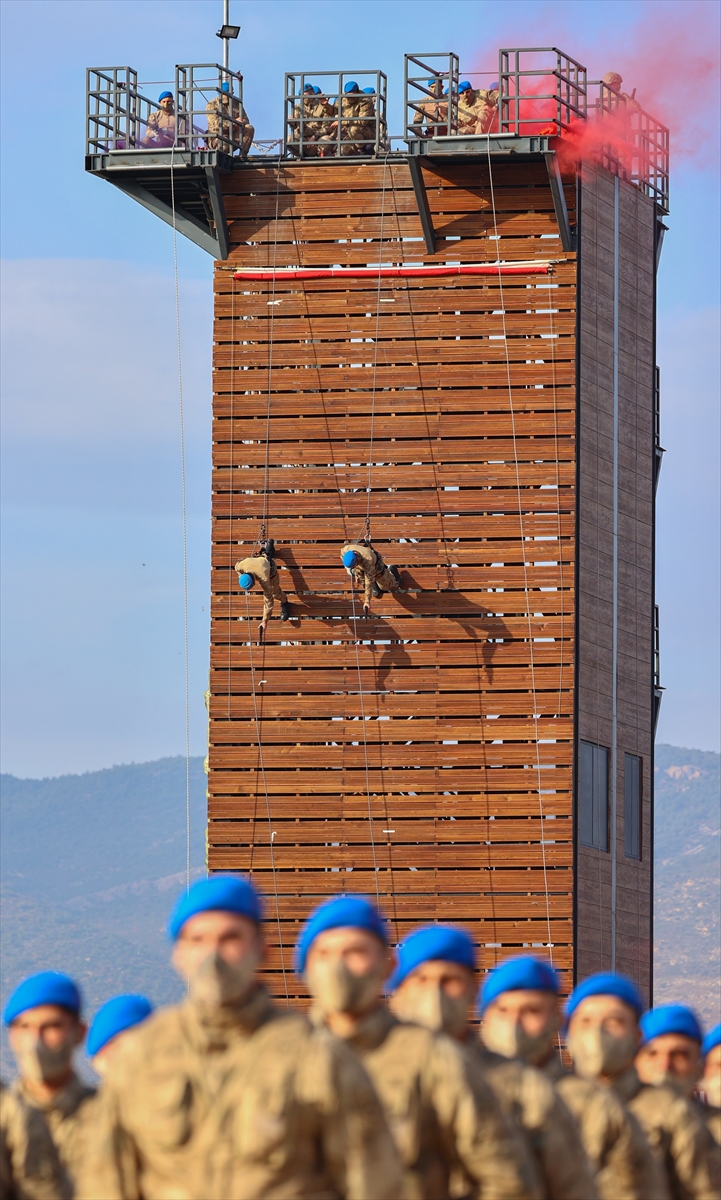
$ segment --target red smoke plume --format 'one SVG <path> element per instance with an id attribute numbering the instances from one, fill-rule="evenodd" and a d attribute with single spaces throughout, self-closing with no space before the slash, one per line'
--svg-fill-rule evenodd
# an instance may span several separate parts
<path id="1" fill-rule="evenodd" d="M 634 92 L 641 107 L 670 129 L 672 163 L 687 163 L 697 168 L 713 168 L 718 161 L 719 87 L 719 6 L 715 3 L 684 0 L 680 3 L 645 3 L 641 19 L 631 26 L 618 19 L 619 6 L 609 6 L 608 25 L 589 34 L 588 23 L 579 18 L 578 5 L 540 5 L 538 16 L 529 24 L 526 12 L 522 21 L 516 19 L 510 27 L 497 26 L 486 34 L 487 48 L 476 56 L 471 68 L 485 73 L 486 81 L 497 78 L 497 46 L 557 45 L 587 67 L 589 80 L 599 80 L 611 69 L 623 75 L 623 92 Z M 591 120 L 566 143 L 581 158 L 598 156 L 602 145 L 612 144 L 620 158 L 633 154 L 628 145 L 628 127 L 621 114 L 605 118 L 603 133 Z M 553 104 L 530 99 L 521 103 L 521 115 L 556 116 Z M 525 127 L 527 133 L 541 133 L 543 125 Z M 541 79 L 533 92 L 548 90 Z M 532 81 L 525 80 L 525 92 Z"/>

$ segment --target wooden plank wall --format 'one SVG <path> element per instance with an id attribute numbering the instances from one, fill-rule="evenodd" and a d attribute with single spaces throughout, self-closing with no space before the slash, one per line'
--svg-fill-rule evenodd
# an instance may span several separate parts
<path id="1" fill-rule="evenodd" d="M 209 758 L 209 869 L 249 871 L 269 900 L 269 977 L 274 991 L 304 997 L 289 956 L 301 922 L 316 903 L 342 889 L 379 897 L 397 941 L 419 922 L 456 921 L 473 932 L 484 968 L 520 948 L 548 946 L 569 983 L 572 964 L 572 795 L 575 482 L 575 260 L 562 253 L 544 166 L 503 164 L 494 168 L 495 221 L 487 167 L 449 164 L 425 175 L 439 243 L 433 262 L 540 259 L 559 259 L 551 277 L 482 278 L 252 283 L 231 280 L 237 267 L 424 262 L 424 246 L 407 164 L 316 163 L 239 167 L 223 184 L 233 250 L 215 276 L 212 613 Z M 280 578 L 293 606 L 293 623 L 270 622 L 264 647 L 253 644 L 233 563 L 251 551 L 265 511 L 277 547 Z M 374 545 L 403 572 L 404 592 L 374 602 L 371 621 L 361 622 L 338 551 L 345 540 L 361 535 L 366 514 L 371 410 L 375 409 L 370 504 Z M 261 596 L 249 600 L 252 634 L 256 635 Z M 286 982 L 282 981 L 278 917 L 285 951 Z"/>

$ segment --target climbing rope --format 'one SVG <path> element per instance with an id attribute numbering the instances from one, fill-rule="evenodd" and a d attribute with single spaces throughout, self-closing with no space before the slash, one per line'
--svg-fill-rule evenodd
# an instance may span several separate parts
<path id="1" fill-rule="evenodd" d="M 370 841 L 372 856 L 377 906 L 380 910 L 379 873 L 373 827 L 373 821 L 366 727 L 365 709 L 359 648 L 359 639 L 357 635 L 354 642 L 355 650 L 363 741 L 365 772 L 365 777 Z M 353 582 L 351 577 L 351 588 L 352 618 L 356 634 L 358 634 L 358 620 L 356 610 Z"/>
<path id="2" fill-rule="evenodd" d="M 176 211 L 174 177 L 174 155 L 175 145 L 171 151 L 171 193 L 173 244 L 175 306 L 179 403 L 182 515 L 183 579 L 185 672 L 185 747 L 186 801 L 186 892 L 190 887 L 191 866 L 190 861 L 190 753 L 189 714 L 189 655 L 188 600 L 187 537 L 187 519 L 184 414 L 181 329 L 180 318 Z"/>
<path id="3" fill-rule="evenodd" d="M 384 233 L 386 188 L 386 179 L 388 163 L 388 157 L 386 153 L 383 163 L 380 230 L 379 239 L 379 256 L 376 298 L 376 317 L 374 337 L 374 347 L 369 443 L 366 516 L 363 532 L 360 539 L 369 543 L 371 539 L 370 523 L 371 519 L 371 493 L 374 439 L 375 405 L 376 397 L 379 333 L 382 257 Z"/>
<path id="4" fill-rule="evenodd" d="M 539 718 L 537 710 L 537 696 L 533 647 L 533 633 L 528 578 L 528 567 L 523 518 L 523 510 L 515 417 L 508 345 L 504 295 L 502 277 L 499 270 L 498 280 L 505 352 L 507 386 L 509 399 L 520 529 L 523 554 L 524 588 L 525 593 L 534 713 L 537 784 L 539 806 L 542 860 L 548 941 L 551 962 L 553 962 L 553 947 L 551 930 L 546 853 L 545 848 L 545 830 L 541 784 L 541 768 L 539 742 Z M 500 266 L 500 249 L 494 191 L 489 131 L 487 135 L 487 156 L 489 171 L 490 196 L 492 208 L 497 260 Z"/>
<path id="5" fill-rule="evenodd" d="M 280 953 L 286 1005 L 289 1009 L 290 1004 L 286 970 L 285 966 L 282 930 L 280 918 L 276 868 L 274 852 L 274 833 L 272 822 L 270 803 L 264 759 L 260 717 L 258 711 L 253 652 L 249 599 L 247 590 L 245 596 L 248 637 L 249 662 L 251 677 L 251 687 L 259 757 L 259 762 L 264 791 L 268 825 L 270 856 Z"/>
<path id="6" fill-rule="evenodd" d="M 273 358 L 277 251 L 279 208 L 279 196 L 281 160 L 277 163 L 274 231 L 273 244 L 273 273 L 271 290 L 269 343 L 268 356 L 268 383 L 265 440 L 265 460 L 263 494 L 263 510 L 261 528 L 258 540 L 261 546 L 265 543 L 267 536 L 268 502 L 270 426 L 271 414 L 272 380 Z"/>

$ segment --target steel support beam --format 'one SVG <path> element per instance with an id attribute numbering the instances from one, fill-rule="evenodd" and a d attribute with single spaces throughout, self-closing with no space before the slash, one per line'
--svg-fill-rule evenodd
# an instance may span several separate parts
<path id="1" fill-rule="evenodd" d="M 224 257 L 220 252 L 219 242 L 199 220 L 180 207 L 175 208 L 175 226 L 177 231 L 215 258 Z M 137 183 L 126 180 L 119 174 L 109 181 L 134 199 L 172 227 L 173 223 L 173 211 L 171 206 Z M 227 238 L 227 225 L 225 230 Z"/>
<path id="2" fill-rule="evenodd" d="M 415 155 L 408 157 L 408 163 L 419 213 L 423 235 L 428 253 L 434 255 L 436 251 L 436 238 L 422 171 L 423 157 Z"/>
<path id="3" fill-rule="evenodd" d="M 556 217 L 558 222 L 562 246 L 563 250 L 567 252 L 575 251 L 576 247 L 575 231 L 571 229 L 569 220 L 564 191 L 557 158 L 555 152 L 550 151 L 544 153 Z"/>
<path id="4" fill-rule="evenodd" d="M 205 171 L 218 244 L 218 251 L 216 257 L 222 260 L 226 260 L 229 254 L 230 244 L 229 232 L 226 219 L 222 191 L 220 185 L 219 174 L 216 167 L 206 166 Z"/>

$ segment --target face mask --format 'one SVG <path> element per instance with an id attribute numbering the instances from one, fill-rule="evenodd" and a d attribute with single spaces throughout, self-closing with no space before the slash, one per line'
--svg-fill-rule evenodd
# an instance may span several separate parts
<path id="1" fill-rule="evenodd" d="M 556 1028 L 548 1027 L 539 1034 L 534 1035 L 528 1034 L 520 1022 L 509 1023 L 496 1021 L 484 1026 L 482 1032 L 483 1041 L 487 1048 L 507 1058 L 518 1058 L 527 1063 L 535 1065 L 543 1062 L 550 1056 L 556 1036 Z"/>
<path id="2" fill-rule="evenodd" d="M 701 1089 L 706 1095 L 708 1104 L 713 1107 L 721 1108 L 721 1074 L 717 1074 L 707 1079 L 703 1079 L 700 1085 Z"/>
<path id="3" fill-rule="evenodd" d="M 214 1009 L 227 1005 L 243 1003 L 249 996 L 255 982 L 255 974 L 259 959 L 257 954 L 246 954 L 239 963 L 230 964 L 215 950 L 203 959 L 189 981 L 190 1000 L 196 1005 L 205 1009 Z"/>
<path id="4" fill-rule="evenodd" d="M 617 1038 L 601 1026 L 579 1032 L 568 1037 L 568 1048 L 573 1060 L 575 1070 L 581 1077 L 592 1080 L 602 1076 L 612 1077 L 618 1075 L 632 1064 L 638 1045 L 638 1037 L 634 1031 Z"/>
<path id="5" fill-rule="evenodd" d="M 326 1013 L 341 1012 L 353 1015 L 360 1015 L 372 1007 L 377 998 L 381 981 L 380 972 L 374 971 L 361 975 L 357 975 L 350 971 L 342 959 L 329 964 L 317 963 L 308 967 L 306 977 L 309 989 L 321 1011 Z"/>
<path id="6" fill-rule="evenodd" d="M 665 1086 L 671 1088 L 679 1094 L 689 1098 L 693 1091 L 697 1081 L 695 1077 L 681 1077 L 669 1071 L 659 1069 L 655 1072 L 647 1067 L 644 1070 L 644 1081 L 654 1086 L 660 1087 Z"/>
<path id="7" fill-rule="evenodd" d="M 416 1023 L 434 1031 L 442 1031 L 459 1038 L 466 1029 L 469 1003 L 466 995 L 456 998 L 449 997 L 441 987 L 421 987 L 405 996 L 401 992 L 395 1001 L 393 1007 L 399 1017 L 403 1020 Z"/>
<path id="8" fill-rule="evenodd" d="M 52 1083 L 63 1076 L 71 1065 L 74 1048 L 74 1044 L 69 1041 L 56 1048 L 48 1047 L 42 1040 L 38 1039 L 30 1046 L 14 1053 L 20 1074 L 23 1078 L 38 1082 Z"/>

